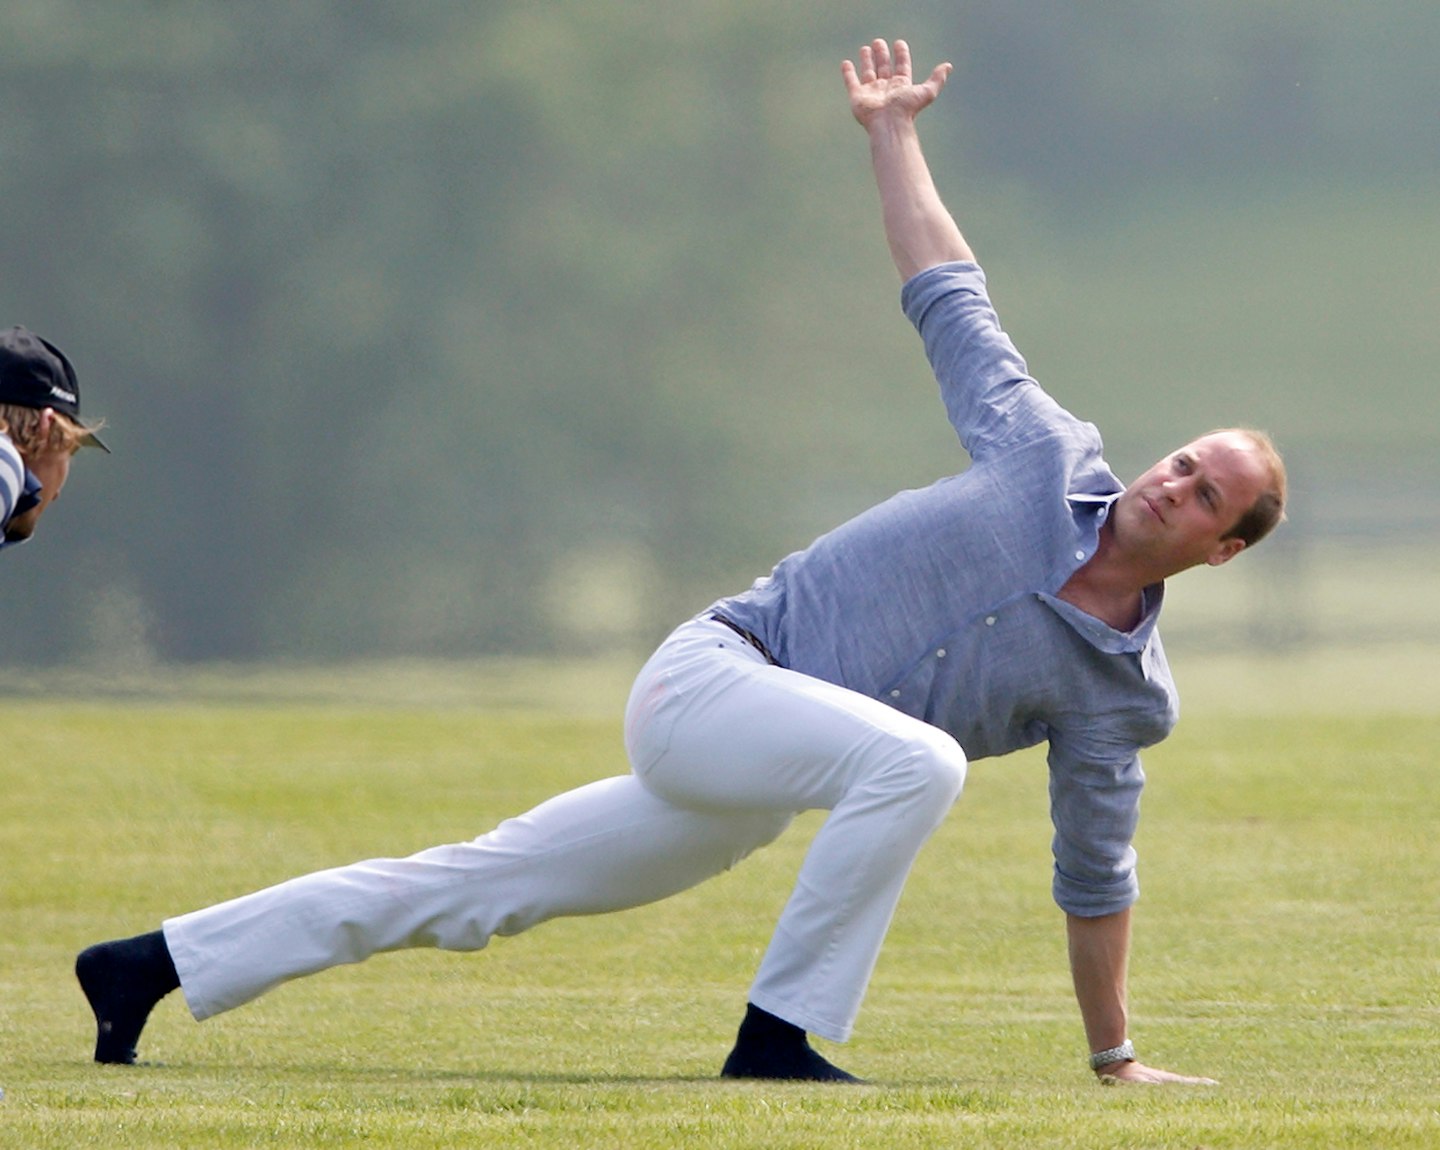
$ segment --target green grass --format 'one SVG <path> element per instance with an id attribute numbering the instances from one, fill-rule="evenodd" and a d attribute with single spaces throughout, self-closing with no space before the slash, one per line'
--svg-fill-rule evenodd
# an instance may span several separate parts
<path id="1" fill-rule="evenodd" d="M 1043 759 L 1032 753 L 975 765 L 962 803 L 919 859 L 852 1043 L 825 1052 L 874 1083 L 861 1088 L 726 1083 L 717 1079 L 752 973 L 818 816 L 731 873 L 668 902 L 615 916 L 552 923 L 476 955 L 406 952 L 285 986 L 253 1005 L 198 1026 L 175 994 L 160 1005 L 142 1041 L 143 1067 L 98 1067 L 90 1062 L 91 1023 L 69 967 L 85 943 L 153 928 L 162 917 L 313 868 L 470 837 L 555 790 L 624 768 L 615 717 L 521 709 L 513 685 L 503 710 L 448 695 L 424 706 L 393 668 L 403 706 L 342 705 L 316 671 L 234 694 L 244 705 L 189 700 L 174 682 L 152 696 L 5 704 L 0 839 L 0 1147 L 693 1147 L 1432 1147 L 1440 1142 L 1440 989 L 1440 837 L 1434 834 L 1439 706 L 1384 706 L 1392 692 L 1346 692 L 1334 658 L 1274 668 L 1272 694 L 1238 689 L 1235 665 L 1196 661 L 1185 720 L 1172 740 L 1149 754 L 1132 992 L 1133 1036 L 1149 1062 L 1222 1080 L 1215 1089 L 1102 1089 L 1083 1068 L 1084 1043 L 1068 983 L 1060 916 L 1051 904 Z M 198 676 L 196 700 L 226 693 Z M 1307 672 L 1329 688 L 1300 691 Z"/>

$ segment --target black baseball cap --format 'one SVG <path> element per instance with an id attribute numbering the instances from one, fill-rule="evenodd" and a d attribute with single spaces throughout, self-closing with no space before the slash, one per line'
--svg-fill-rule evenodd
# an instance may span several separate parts
<path id="1" fill-rule="evenodd" d="M 60 349 L 22 326 L 17 325 L 0 332 L 0 403 L 35 408 L 51 408 L 69 417 L 83 428 L 79 407 L 80 401 L 78 384 L 74 368 Z M 93 431 L 87 430 L 86 443 L 110 452 L 108 448 Z"/>

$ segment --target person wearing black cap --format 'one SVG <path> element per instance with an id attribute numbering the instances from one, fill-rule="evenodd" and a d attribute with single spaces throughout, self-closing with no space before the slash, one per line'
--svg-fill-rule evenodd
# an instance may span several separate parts
<path id="1" fill-rule="evenodd" d="M 68 476 L 72 457 L 84 445 L 109 450 L 96 433 L 99 428 L 81 422 L 79 388 L 74 368 L 59 348 L 18 324 L 0 333 L 0 548 L 30 539 L 44 510 L 58 498 Z"/>

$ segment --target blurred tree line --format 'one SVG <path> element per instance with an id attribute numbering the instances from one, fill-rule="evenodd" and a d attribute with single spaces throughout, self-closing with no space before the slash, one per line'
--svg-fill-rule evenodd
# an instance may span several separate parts
<path id="1" fill-rule="evenodd" d="M 61 345 L 79 367 L 87 414 L 109 418 L 114 457 L 86 453 L 35 543 L 4 555 L 3 661 L 298 658 L 564 650 L 646 641 L 873 499 L 964 466 L 898 308 L 861 136 L 845 108 L 837 62 L 875 33 L 910 37 L 921 68 L 952 58 L 956 78 L 923 127 L 942 188 L 987 264 L 1003 315 L 1043 381 L 1106 431 L 1122 471 L 1213 423 L 1263 423 L 1302 464 L 1433 452 L 1435 170 L 1440 160 L 1433 51 L 1440 13 L 1430 2 L 1191 4 L 914 3 L 899 17 L 856 3 L 468 3 L 11 1 L 0 15 L 0 321 L 25 323 Z"/>

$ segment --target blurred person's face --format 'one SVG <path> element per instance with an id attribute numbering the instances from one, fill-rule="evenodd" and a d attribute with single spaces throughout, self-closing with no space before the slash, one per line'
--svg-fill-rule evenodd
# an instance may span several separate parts
<path id="1" fill-rule="evenodd" d="M 30 538 L 34 532 L 39 519 L 49 505 L 58 499 L 68 477 L 74 452 L 68 447 L 55 447 L 25 459 L 26 466 L 42 485 L 37 504 L 21 514 L 12 517 L 5 527 L 5 536 L 8 541 L 17 541 Z"/>

